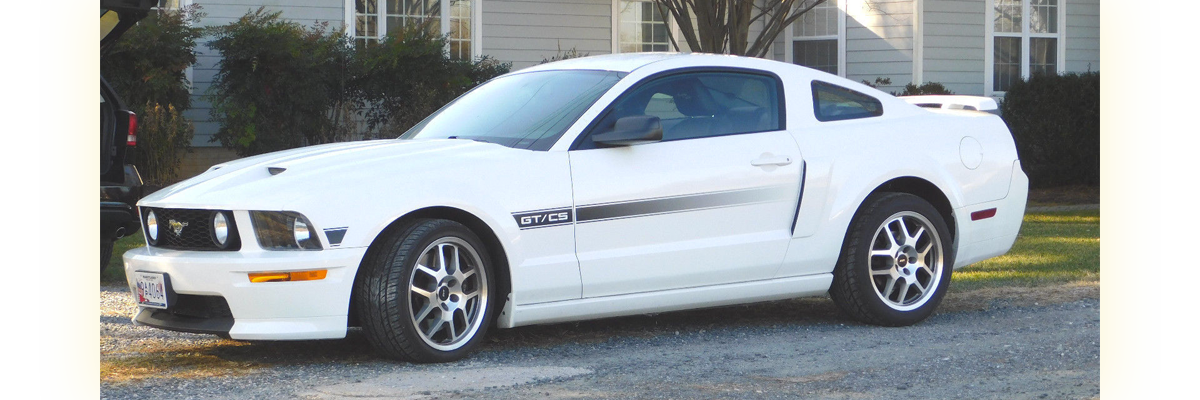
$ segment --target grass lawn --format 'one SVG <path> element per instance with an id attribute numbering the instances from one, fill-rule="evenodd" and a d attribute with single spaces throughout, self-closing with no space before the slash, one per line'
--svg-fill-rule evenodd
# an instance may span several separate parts
<path id="1" fill-rule="evenodd" d="M 1039 213 L 1026 214 L 1018 239 L 1008 254 L 975 264 L 955 272 L 951 286 L 953 291 L 966 291 L 983 288 L 1008 287 L 1028 287 L 1077 283 L 1094 284 L 1099 281 L 1100 267 L 1100 225 L 1099 210 L 1069 212 Z"/>
<path id="2" fill-rule="evenodd" d="M 115 244 L 112 257 L 108 266 L 101 274 L 100 279 L 102 283 L 109 284 L 124 284 L 126 281 L 123 263 L 122 256 L 126 251 L 131 249 L 145 246 L 145 242 L 143 236 L 140 231 L 136 234 L 119 239 Z"/>

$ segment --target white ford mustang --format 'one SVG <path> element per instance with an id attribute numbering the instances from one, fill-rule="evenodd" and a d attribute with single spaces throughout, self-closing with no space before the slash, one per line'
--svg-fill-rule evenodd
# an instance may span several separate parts
<path id="1" fill-rule="evenodd" d="M 124 253 L 125 271 L 139 304 L 135 324 L 251 340 L 344 338 L 349 326 L 362 326 L 366 338 L 384 355 L 422 363 L 464 358 L 493 325 L 501 328 L 829 294 L 849 316 L 872 325 L 909 325 L 928 317 L 945 295 L 953 269 L 1006 253 L 1018 235 L 1029 186 L 1006 126 L 997 116 L 978 111 L 924 109 L 847 79 L 785 63 L 732 56 L 654 53 L 580 58 L 536 66 L 501 76 L 467 93 L 394 140 L 361 141 L 307 147 L 236 160 L 143 198 L 139 205 L 148 246 Z"/>

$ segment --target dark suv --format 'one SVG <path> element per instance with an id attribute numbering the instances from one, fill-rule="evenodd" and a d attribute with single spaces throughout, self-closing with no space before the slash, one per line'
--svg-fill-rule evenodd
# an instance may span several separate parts
<path id="1" fill-rule="evenodd" d="M 127 160 L 132 160 L 136 140 L 137 120 L 136 114 L 129 110 L 105 79 L 100 76 L 100 270 L 104 270 L 111 258 L 114 242 L 121 237 L 136 233 L 140 226 L 135 205 L 142 194 L 142 180 L 134 165 L 126 164 Z M 126 31 L 134 24 L 146 16 L 156 2 L 152 0 L 100 0 L 101 39 L 101 56 Z"/>

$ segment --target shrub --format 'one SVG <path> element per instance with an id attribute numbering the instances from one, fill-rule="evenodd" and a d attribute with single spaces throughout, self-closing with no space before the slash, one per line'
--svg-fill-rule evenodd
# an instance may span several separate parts
<path id="1" fill-rule="evenodd" d="M 340 32 L 327 32 L 327 23 L 308 27 L 279 19 L 280 12 L 268 13 L 261 7 L 228 25 L 214 28 L 209 46 L 221 53 L 222 57 L 208 94 L 212 102 L 211 116 L 220 124 L 214 140 L 244 156 L 309 145 L 344 140 L 350 131 L 342 110 L 355 103 L 354 92 L 349 86 L 353 51 L 347 38 Z"/>
<path id="2" fill-rule="evenodd" d="M 1057 75 L 1035 75 L 1026 81 L 1014 82 L 1000 105 L 1000 110 L 1015 139 L 1023 168 L 1030 178 L 1032 187 L 1049 187 L 1075 184 L 1094 185 L 1099 184 L 1100 140 L 1100 80 L 1098 72 Z"/>
<path id="3" fill-rule="evenodd" d="M 197 61 L 194 48 L 204 29 L 196 26 L 204 15 L 197 4 L 176 10 L 161 8 L 131 28 L 101 57 L 101 74 L 128 105 L 138 106 L 153 104 L 172 105 L 181 112 L 190 108 L 190 93 L 185 71 Z"/>
<path id="4" fill-rule="evenodd" d="M 538 64 L 543 64 L 552 62 L 565 60 L 574 58 L 587 57 L 591 53 L 580 53 L 577 49 L 573 47 L 565 52 L 562 51 L 560 47 L 556 55 L 549 58 L 545 58 Z"/>
<path id="5" fill-rule="evenodd" d="M 890 92 L 891 95 L 896 96 L 935 95 L 952 95 L 954 93 L 946 88 L 943 84 L 935 82 L 926 82 L 919 86 L 912 83 L 908 83 L 901 92 Z M 873 83 L 866 80 L 859 81 L 862 83 L 873 88 L 878 88 L 878 86 L 884 86 L 891 85 L 891 79 L 883 77 L 876 77 Z"/>
<path id="6" fill-rule="evenodd" d="M 161 187 L 177 182 L 180 162 L 184 154 L 190 151 L 190 145 L 194 132 L 193 124 L 181 116 L 179 110 L 172 105 L 146 104 L 144 108 L 145 112 L 139 116 L 139 138 L 138 169 L 147 185 Z"/>
<path id="7" fill-rule="evenodd" d="M 499 62 L 485 56 L 476 61 L 452 60 L 445 53 L 447 38 L 434 33 L 428 25 L 413 24 L 394 31 L 378 43 L 359 48 L 356 54 L 359 77 L 355 85 L 367 107 L 365 113 L 372 135 L 379 137 L 397 137 L 435 111 L 468 90 L 494 77 L 509 72 L 511 64 Z"/>
<path id="8" fill-rule="evenodd" d="M 898 94 L 894 92 L 891 94 L 898 96 L 933 95 L 951 95 L 955 94 L 940 83 L 934 82 L 926 82 L 919 86 L 912 83 L 906 84 L 902 92 Z"/>

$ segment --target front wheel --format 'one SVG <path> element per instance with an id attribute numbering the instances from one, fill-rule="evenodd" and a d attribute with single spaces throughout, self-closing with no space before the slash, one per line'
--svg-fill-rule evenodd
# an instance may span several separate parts
<path id="1" fill-rule="evenodd" d="M 871 324 L 891 326 L 905 326 L 919 322 L 931 315 L 947 291 L 950 283 L 954 256 L 953 246 L 944 218 L 928 202 L 916 196 L 903 193 L 884 193 L 870 197 L 851 223 L 834 275 L 830 296 L 842 310 L 857 320 Z"/>
<path id="2" fill-rule="evenodd" d="M 377 248 L 372 248 L 363 264 L 356 287 L 356 300 L 365 335 L 373 347 L 390 357 L 416 362 L 446 362 L 461 359 L 480 343 L 492 318 L 494 286 L 488 261 L 488 254 L 480 239 L 466 227 L 453 221 L 429 219 L 417 221 L 387 234 Z"/>

